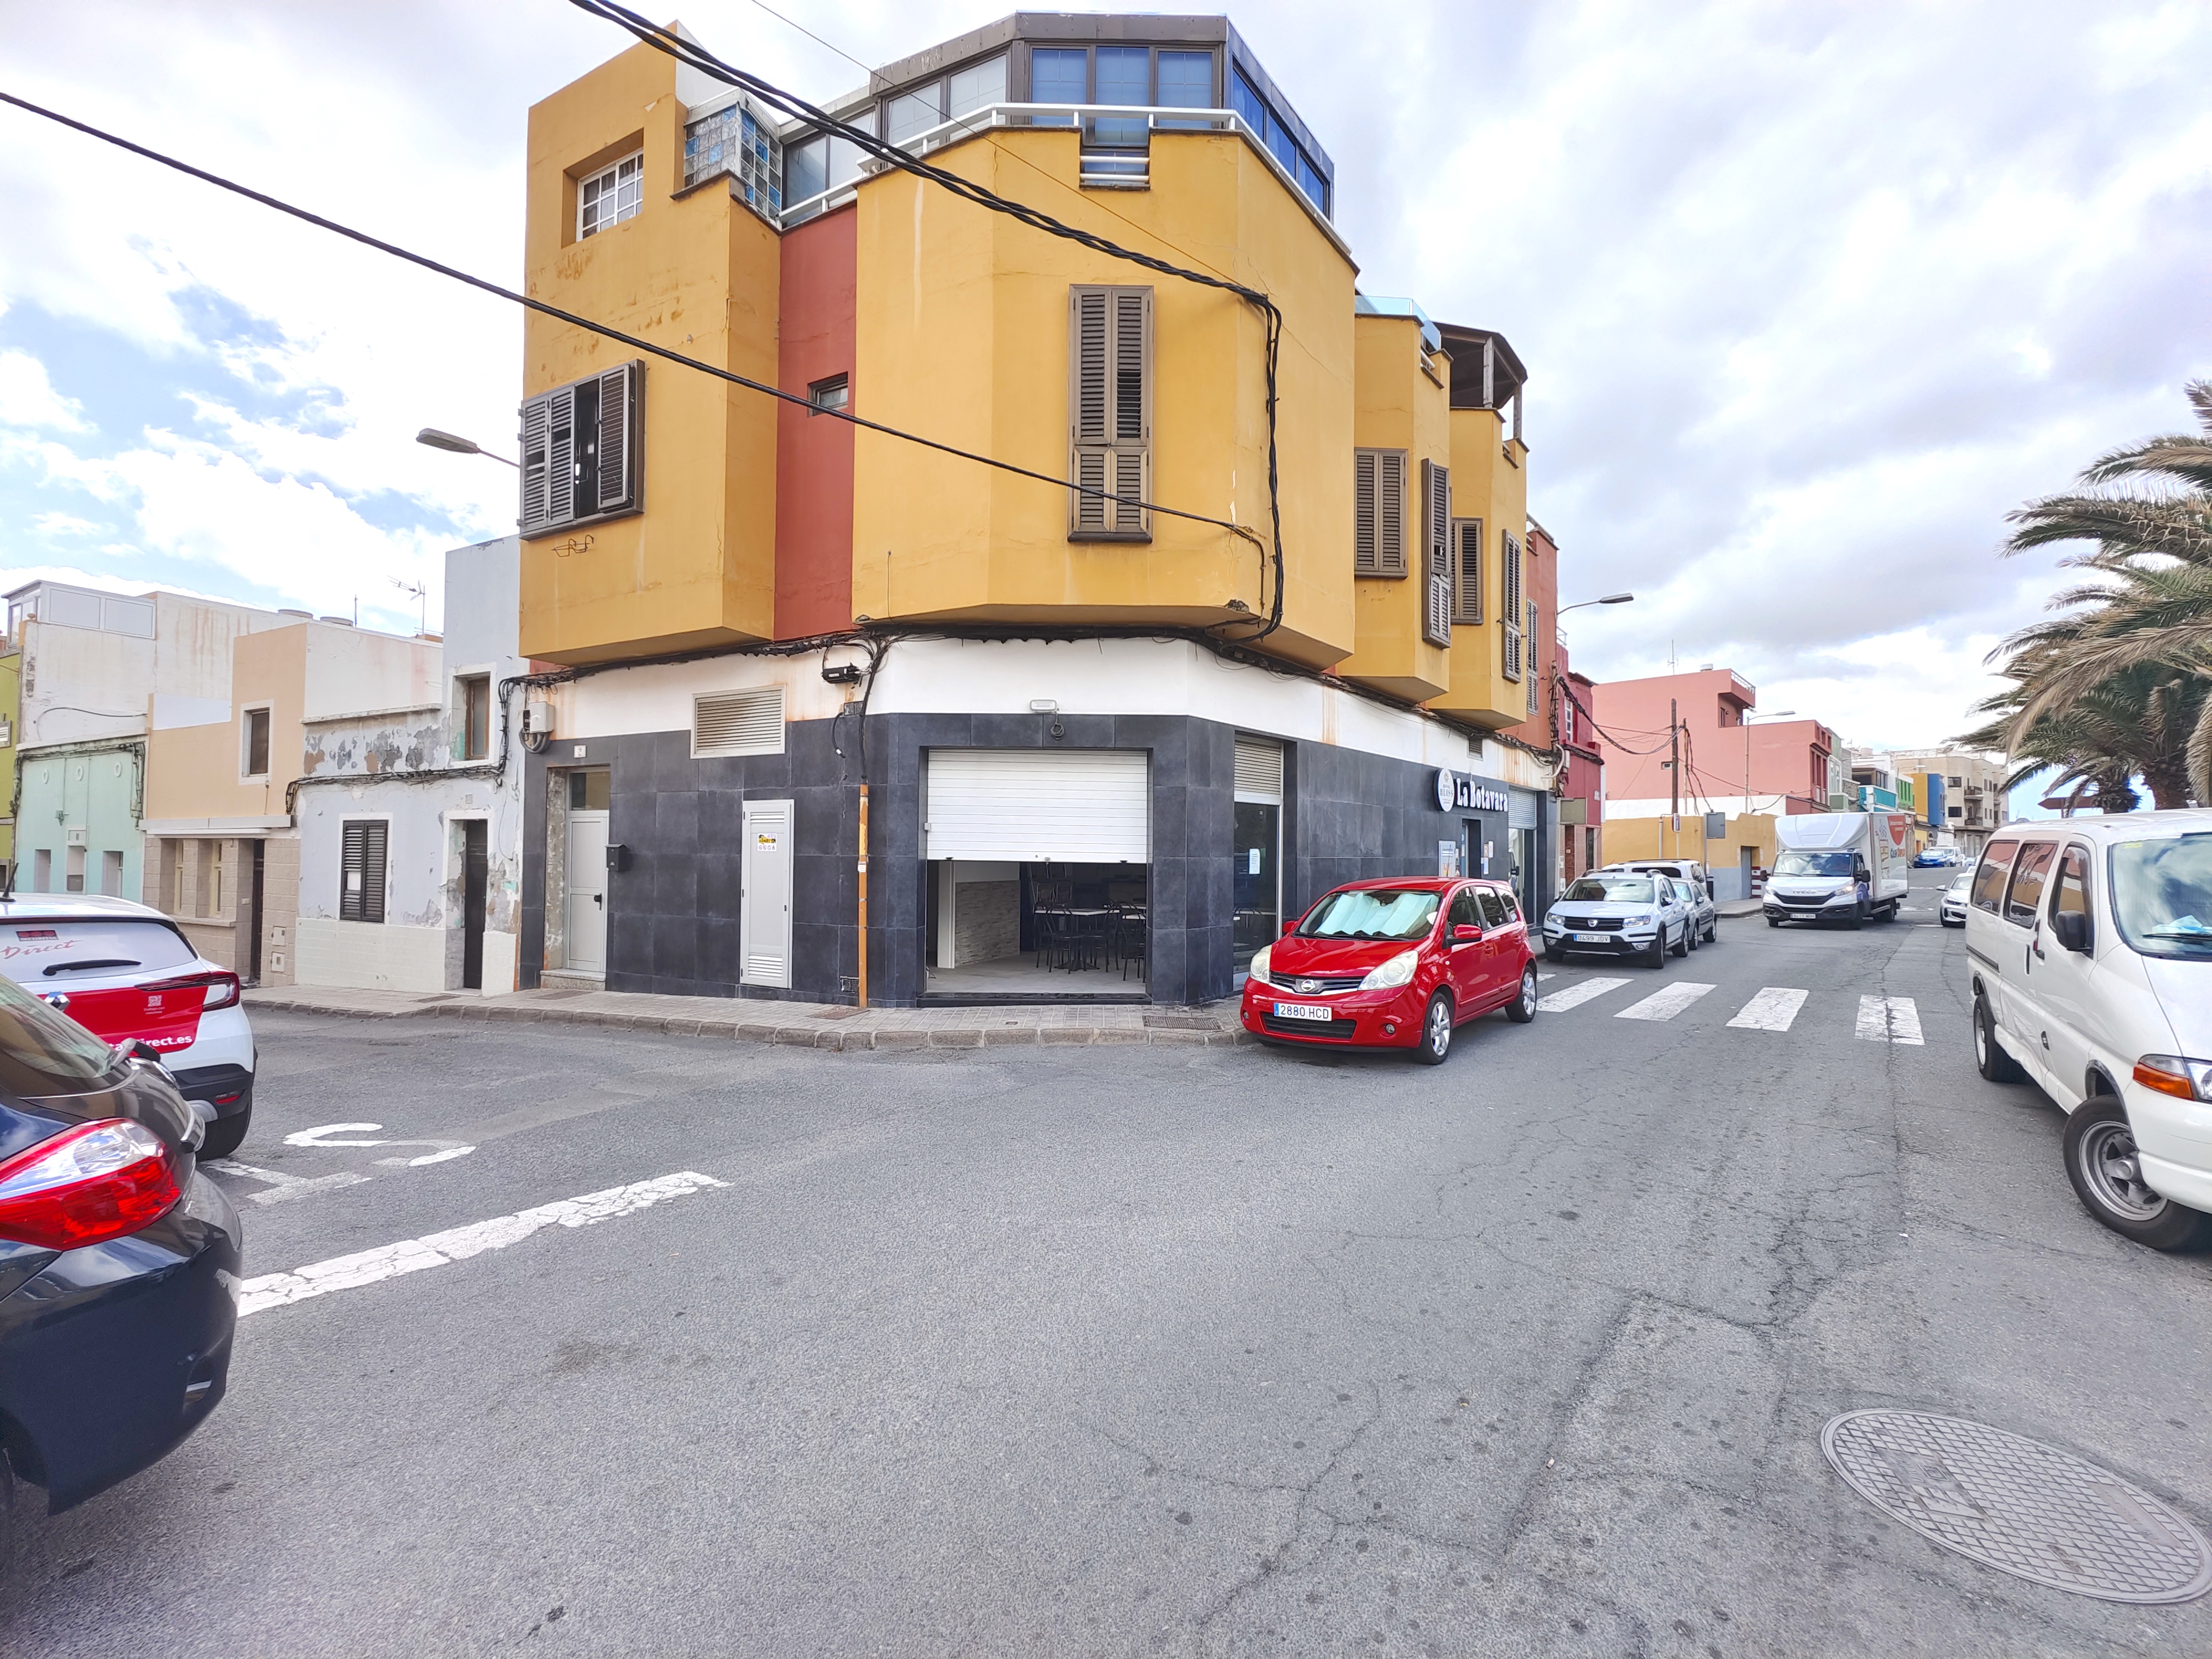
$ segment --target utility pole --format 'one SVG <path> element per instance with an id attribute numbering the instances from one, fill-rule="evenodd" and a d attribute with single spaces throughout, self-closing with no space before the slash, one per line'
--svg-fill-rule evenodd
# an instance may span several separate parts
<path id="1" fill-rule="evenodd" d="M 1675 853 L 1679 856 L 1680 842 L 1680 752 L 1678 701 L 1670 697 L 1670 791 L 1671 801 L 1670 823 L 1675 839 Z"/>

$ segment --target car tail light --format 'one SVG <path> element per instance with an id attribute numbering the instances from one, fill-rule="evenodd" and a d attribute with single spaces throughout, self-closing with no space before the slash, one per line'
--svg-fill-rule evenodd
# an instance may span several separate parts
<path id="1" fill-rule="evenodd" d="M 0 1238 L 61 1251 L 100 1243 L 140 1231 L 166 1213 L 180 1198 L 171 1151 L 145 1126 L 129 1120 L 110 1119 L 75 1127 L 0 1164 Z"/>
<path id="2" fill-rule="evenodd" d="M 212 1011 L 234 1006 L 240 1001 L 240 981 L 236 974 L 224 970 L 213 971 L 188 975 L 145 984 L 139 988 L 149 992 L 165 992 L 204 987 L 206 991 L 203 1011 Z"/>

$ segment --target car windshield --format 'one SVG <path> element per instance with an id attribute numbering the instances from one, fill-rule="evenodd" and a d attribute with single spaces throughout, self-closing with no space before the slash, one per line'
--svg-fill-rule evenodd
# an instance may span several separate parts
<path id="1" fill-rule="evenodd" d="M 1564 896 L 1566 902 L 1649 903 L 1653 900 L 1652 881 L 1648 877 L 1621 875 L 1592 875 L 1577 879 Z"/>
<path id="2" fill-rule="evenodd" d="M 2193 834 L 2166 839 L 2130 842 L 2113 845 L 2109 854 L 2116 919 L 2125 941 L 2140 954 L 2212 961 L 2212 834 Z"/>
<path id="3" fill-rule="evenodd" d="M 171 925 L 160 920 L 110 919 L 0 921 L 0 973 L 15 981 L 44 988 L 105 974 L 131 975 L 181 969 L 196 960 L 193 950 Z"/>
<path id="4" fill-rule="evenodd" d="M 1686 900 L 1694 903 L 1699 892 L 1693 884 L 1686 880 L 1678 880 L 1674 884 L 1680 896 Z"/>
<path id="5" fill-rule="evenodd" d="M 1954 878 L 1946 889 L 1947 896 L 1963 899 L 1971 889 L 1974 878 L 1972 871 L 1966 871 Z"/>
<path id="6" fill-rule="evenodd" d="M 1433 925 L 1442 896 L 1436 890 L 1355 889 L 1337 891 L 1321 902 L 1297 930 L 1301 937 L 1373 940 L 1413 940 L 1426 935 Z"/>
<path id="7" fill-rule="evenodd" d="M 1853 872 L 1853 855 L 1850 850 L 1809 850 L 1792 849 L 1780 853 L 1772 872 L 1778 876 L 1821 877 L 1850 877 Z"/>
<path id="8" fill-rule="evenodd" d="M 111 1047 L 66 1015 L 30 994 L 10 979 L 0 977 L 0 1088 L 21 1097 L 84 1093 L 105 1085 L 120 1065 Z"/>

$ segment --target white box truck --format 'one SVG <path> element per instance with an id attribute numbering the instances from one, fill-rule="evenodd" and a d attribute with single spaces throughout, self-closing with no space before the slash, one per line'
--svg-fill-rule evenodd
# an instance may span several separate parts
<path id="1" fill-rule="evenodd" d="M 1857 928 L 1871 918 L 1893 921 L 1905 896 L 1914 837 L 1911 816 L 1903 812 L 1817 813 L 1784 816 L 1777 820 L 1778 854 L 1763 906 L 1769 926 L 1778 927 L 1787 921 L 1840 921 Z"/>

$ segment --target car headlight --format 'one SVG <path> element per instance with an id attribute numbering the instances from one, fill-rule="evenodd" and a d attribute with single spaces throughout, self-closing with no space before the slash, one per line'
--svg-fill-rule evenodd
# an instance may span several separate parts
<path id="1" fill-rule="evenodd" d="M 1412 980 L 1418 966 L 1419 954 L 1418 947 L 1402 951 L 1378 966 L 1365 975 L 1360 985 L 1362 991 L 1403 987 Z"/>
<path id="2" fill-rule="evenodd" d="M 1261 947 L 1255 954 L 1249 965 L 1248 973 L 1250 979 L 1264 984 L 1271 984 L 1270 973 L 1272 945 Z"/>
<path id="3" fill-rule="evenodd" d="M 1626 920 L 1632 925 L 1640 926 L 1651 926 L 1655 920 L 1654 913 L 1648 911 L 1631 915 Z"/>

